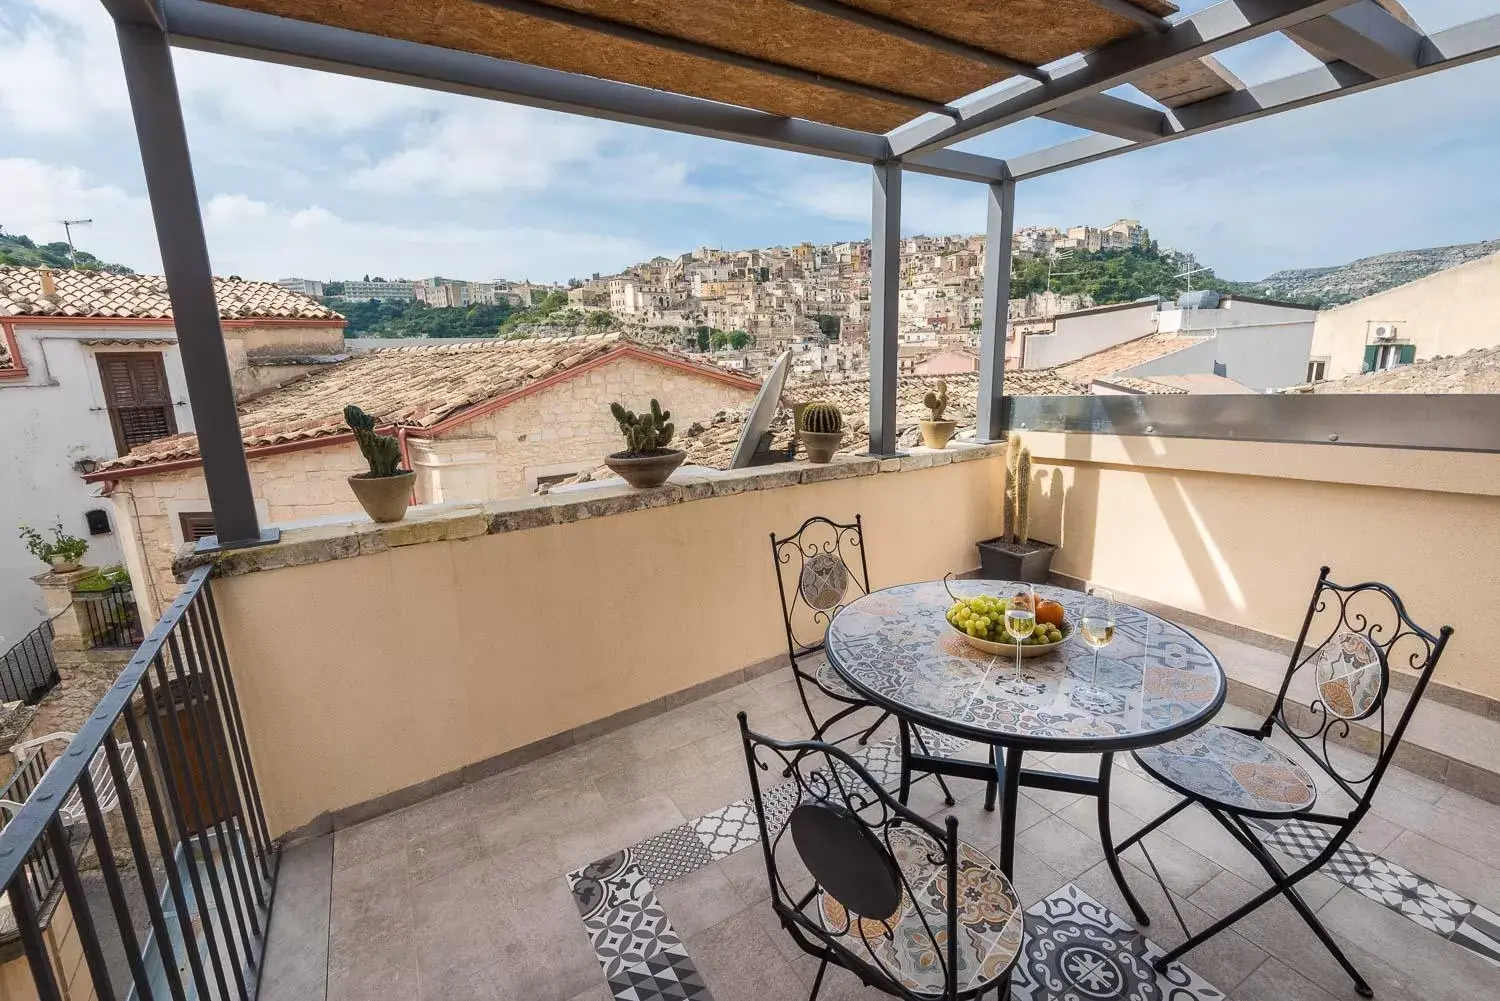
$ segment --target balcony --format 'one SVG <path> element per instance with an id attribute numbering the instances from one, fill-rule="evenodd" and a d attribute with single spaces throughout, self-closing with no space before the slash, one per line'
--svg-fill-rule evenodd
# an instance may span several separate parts
<path id="1" fill-rule="evenodd" d="M 506 503 L 419 509 L 395 526 L 349 521 L 283 526 L 280 546 L 214 555 L 211 588 L 167 611 L 187 637 L 160 640 L 168 685 L 187 691 L 201 661 L 209 703 L 224 706 L 223 778 L 245 789 L 226 683 L 192 638 L 221 636 L 269 838 L 280 844 L 265 952 L 246 966 L 247 989 L 261 998 L 626 998 L 606 977 L 624 957 L 674 941 L 712 997 L 805 997 L 818 965 L 799 952 L 771 913 L 764 860 L 744 804 L 750 788 L 735 713 L 771 737 L 806 737 L 809 728 L 786 662 L 766 539 L 816 513 L 863 517 L 871 579 L 876 588 L 974 566 L 974 541 L 996 534 L 1003 459 L 996 447 L 957 444 L 944 451 L 679 476 L 657 491 L 594 483 Z M 1186 626 L 1217 654 L 1231 681 L 1219 722 L 1255 724 L 1272 698 L 1320 562 L 1349 578 L 1378 577 L 1400 588 L 1418 621 L 1452 623 L 1458 632 L 1352 845 L 1301 886 L 1303 897 L 1382 998 L 1473 998 L 1496 979 L 1492 917 L 1500 910 L 1500 684 L 1480 641 L 1499 595 L 1485 561 L 1496 545 L 1497 457 L 1409 450 L 1033 433 L 1035 536 L 1059 541 L 1056 582 L 1101 584 Z M 1137 927 L 1104 862 L 1093 803 L 1071 793 L 1024 789 L 1016 827 L 1015 888 L 1030 916 L 1067 894 L 1086 894 L 1118 919 L 1115 935 L 1168 949 L 1184 939 L 1171 910 L 1201 929 L 1270 882 L 1254 861 L 1202 810 L 1178 815 L 1121 862 L 1154 923 Z M 1354 997 L 1350 980 L 1283 901 L 1274 901 L 1182 959 L 1196 998 Z M 573 891 L 583 867 L 628 848 L 647 877 L 634 932 L 588 930 Z M 982 784 L 949 779 L 958 803 L 950 810 L 930 778 L 915 783 L 910 802 L 926 816 L 957 816 L 961 837 L 985 852 L 1001 842 L 1000 814 L 984 811 Z M 1133 831 L 1176 799 L 1124 756 L 1110 797 L 1116 831 Z M 214 879 L 203 872 L 202 909 L 182 876 L 188 910 L 214 915 L 200 941 L 214 942 L 238 904 L 213 902 Z M 248 804 L 226 821 L 249 868 L 258 862 L 255 809 Z M 97 928 L 114 923 L 107 885 L 85 872 L 83 895 Z M 887 779 L 895 730 L 887 722 L 858 753 Z M 1358 727 L 1334 751 L 1355 773 L 1369 770 L 1369 732 Z M 1097 756 L 1042 755 L 1039 769 L 1088 774 Z M 171 750 L 149 770 L 191 807 Z M 819 996 L 881 996 L 834 970 Z M 230 865 L 240 854 L 209 851 L 248 901 L 258 888 Z M 132 973 L 118 944 L 109 969 L 119 996 L 129 992 Z M 149 670 L 136 703 L 160 704 L 161 679 Z M 1463 546 L 1412 525 L 1465 525 Z M 147 942 L 151 920 L 137 891 L 127 907 Z M 191 587 L 209 574 L 190 555 L 178 563 Z M 874 719 L 854 715 L 833 736 L 856 733 Z M 1288 830 L 1283 863 L 1307 855 Z M 1405 698 L 1398 669 L 1391 704 Z"/>

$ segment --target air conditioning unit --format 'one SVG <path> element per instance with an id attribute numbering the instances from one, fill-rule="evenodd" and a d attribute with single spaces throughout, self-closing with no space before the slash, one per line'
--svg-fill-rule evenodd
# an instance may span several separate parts
<path id="1" fill-rule="evenodd" d="M 1374 339 L 1383 341 L 1394 340 L 1397 336 L 1397 329 L 1396 324 L 1384 323 L 1374 325 L 1373 331 Z"/>

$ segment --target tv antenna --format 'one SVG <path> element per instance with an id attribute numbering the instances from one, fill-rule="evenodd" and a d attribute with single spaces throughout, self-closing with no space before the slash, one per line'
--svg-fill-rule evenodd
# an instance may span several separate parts
<path id="1" fill-rule="evenodd" d="M 1193 284 L 1191 276 L 1197 273 L 1212 270 L 1208 266 L 1203 266 L 1183 272 L 1173 276 L 1175 279 L 1186 279 L 1186 292 L 1191 293 L 1193 290 Z"/>
<path id="2" fill-rule="evenodd" d="M 64 226 L 70 253 L 70 267 L 76 271 L 76 251 L 71 234 L 71 227 L 76 226 L 90 225 L 94 221 L 91 219 L 64 219 L 59 222 Z"/>
<path id="3" fill-rule="evenodd" d="M 1052 281 L 1054 277 L 1074 276 L 1083 273 L 1079 271 L 1054 271 L 1054 266 L 1057 261 L 1071 262 L 1075 251 L 1069 249 L 1054 251 L 1049 257 L 1047 283 L 1047 292 L 1052 292 Z"/>

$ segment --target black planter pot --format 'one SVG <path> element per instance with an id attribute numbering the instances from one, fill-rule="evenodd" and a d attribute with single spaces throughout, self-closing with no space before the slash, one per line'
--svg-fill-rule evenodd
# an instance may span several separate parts
<path id="1" fill-rule="evenodd" d="M 1031 583 L 1047 583 L 1051 560 L 1057 546 L 1031 539 L 1024 546 L 1013 544 L 1002 537 L 997 537 L 977 543 L 980 559 L 982 575 L 985 579 L 1010 580 Z"/>

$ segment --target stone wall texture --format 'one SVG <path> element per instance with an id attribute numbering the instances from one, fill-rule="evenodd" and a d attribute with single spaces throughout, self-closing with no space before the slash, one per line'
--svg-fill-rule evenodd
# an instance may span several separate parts
<path id="1" fill-rule="evenodd" d="M 418 471 L 418 503 L 493 500 L 530 493 L 538 470 L 596 468 L 607 454 L 623 447 L 619 430 L 608 409 L 613 400 L 640 411 L 656 396 L 682 429 L 723 410 L 747 407 L 755 391 L 698 374 L 629 357 L 621 358 L 545 388 L 440 436 L 435 448 L 410 438 L 408 447 Z M 136 540 L 125 548 L 138 595 L 146 595 L 147 622 L 178 592 L 171 565 L 180 537 L 173 532 L 182 511 L 209 511 L 208 494 L 201 467 L 129 477 L 120 482 L 113 495 L 117 522 L 125 526 L 121 537 Z M 252 457 L 249 462 L 253 493 L 264 521 L 272 524 L 360 513 L 346 478 L 367 468 L 354 442 Z"/>

